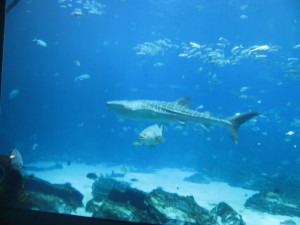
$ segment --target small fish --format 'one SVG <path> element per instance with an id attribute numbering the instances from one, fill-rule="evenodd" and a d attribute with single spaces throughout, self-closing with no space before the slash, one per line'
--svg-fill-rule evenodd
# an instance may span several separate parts
<path id="1" fill-rule="evenodd" d="M 190 42 L 190 44 L 193 48 L 197 48 L 200 49 L 201 48 L 201 44 L 200 46 L 199 44 L 194 42 Z"/>
<path id="2" fill-rule="evenodd" d="M 260 59 L 266 59 L 267 57 L 267 55 L 261 54 L 257 55 L 255 55 L 255 58 Z"/>
<path id="3" fill-rule="evenodd" d="M 231 50 L 232 53 L 236 54 L 239 50 L 243 48 L 241 45 L 239 46 L 234 46 Z"/>
<path id="4" fill-rule="evenodd" d="M 245 86 L 241 88 L 240 87 L 240 92 L 244 92 L 250 88 L 246 86 Z"/>
<path id="5" fill-rule="evenodd" d="M 248 16 L 244 14 L 243 13 L 240 17 L 241 20 L 245 20 L 248 19 Z"/>
<path id="6" fill-rule="evenodd" d="M 11 165 L 13 169 L 17 170 L 21 170 L 23 167 L 23 162 L 22 157 L 19 151 L 15 148 L 16 149 L 13 149 L 10 155 Z"/>
<path id="7" fill-rule="evenodd" d="M 286 60 L 291 61 L 293 61 L 291 62 L 298 61 L 298 58 L 294 57 L 291 57 Z"/>
<path id="8" fill-rule="evenodd" d="M 295 134 L 295 132 L 293 131 L 290 131 L 286 132 L 286 135 L 290 135 L 290 136 Z"/>
<path id="9" fill-rule="evenodd" d="M 250 49 L 251 52 L 262 51 L 266 51 L 270 49 L 270 46 L 266 45 L 261 45 L 263 46 L 258 46 L 251 50 Z"/>
<path id="10" fill-rule="evenodd" d="M 184 53 L 182 53 L 177 56 L 179 57 L 188 57 L 188 54 Z"/>
<path id="11" fill-rule="evenodd" d="M 131 178 L 130 181 L 133 182 L 137 182 L 139 180 L 135 178 Z"/>
<path id="12" fill-rule="evenodd" d="M 10 91 L 9 96 L 8 95 L 9 100 L 13 99 L 14 98 L 20 93 L 19 89 L 12 89 L 14 90 Z"/>
<path id="13" fill-rule="evenodd" d="M 78 17 L 83 15 L 82 11 L 79 9 L 77 9 L 73 11 L 70 15 L 72 17 Z"/>
<path id="14" fill-rule="evenodd" d="M 40 146 L 38 145 L 40 144 L 36 143 L 34 145 L 33 143 L 32 150 L 34 151 Z"/>
<path id="15" fill-rule="evenodd" d="M 75 65 L 79 67 L 81 64 L 79 60 L 76 60 L 74 61 Z"/>
<path id="16" fill-rule="evenodd" d="M 163 132 L 163 126 L 160 127 L 156 124 L 155 124 L 144 129 L 139 135 L 139 140 L 133 143 L 134 146 L 144 145 L 148 145 L 151 149 L 152 148 L 161 143 L 162 143 L 163 139 L 162 130 Z"/>
<path id="17" fill-rule="evenodd" d="M 296 44 L 298 45 L 293 46 L 293 49 L 300 49 L 300 44 Z"/>
<path id="18" fill-rule="evenodd" d="M 94 180 L 98 179 L 98 176 L 94 173 L 89 173 L 85 176 L 88 178 Z"/>
<path id="19" fill-rule="evenodd" d="M 47 47 L 47 43 L 44 41 L 40 39 L 34 38 L 33 41 L 34 42 L 38 45 L 40 45 L 42 47 Z"/>
<path id="20" fill-rule="evenodd" d="M 75 83 L 76 81 L 80 81 L 90 79 L 90 75 L 88 74 L 84 74 L 80 75 L 74 78 Z"/>

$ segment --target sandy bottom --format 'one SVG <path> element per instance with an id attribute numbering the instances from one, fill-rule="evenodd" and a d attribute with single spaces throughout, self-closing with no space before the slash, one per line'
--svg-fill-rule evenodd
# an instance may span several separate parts
<path id="1" fill-rule="evenodd" d="M 183 170 L 171 168 L 167 168 L 142 172 L 137 172 L 137 170 L 129 166 L 117 166 L 106 164 L 92 165 L 78 164 L 74 163 L 69 166 L 64 166 L 63 169 L 58 169 L 42 171 L 36 171 L 32 172 L 35 176 L 53 183 L 62 184 L 67 182 L 71 183 L 73 187 L 80 191 L 84 196 L 83 202 L 84 204 L 92 198 L 92 188 L 93 180 L 87 178 L 86 175 L 91 172 L 98 174 L 108 175 L 113 171 L 116 173 L 125 173 L 126 175 L 122 178 L 117 178 L 117 180 L 131 182 L 131 186 L 140 190 L 147 192 L 149 192 L 158 187 L 160 187 L 167 192 L 176 193 L 183 196 L 192 195 L 197 203 L 201 206 L 209 210 L 213 208 L 217 204 L 222 201 L 228 204 L 242 216 L 247 225 L 279 225 L 283 220 L 291 219 L 300 225 L 300 218 L 296 217 L 278 216 L 251 210 L 244 208 L 244 204 L 247 198 L 256 193 L 255 191 L 229 186 L 227 183 L 219 182 L 213 182 L 209 184 L 198 184 L 185 181 L 183 179 L 195 173 L 195 171 L 189 170 Z M 84 208 L 77 208 L 77 215 L 87 216 L 91 216 L 91 214 L 86 212 Z M 37 167 L 44 167 L 52 163 L 39 163 L 33 165 Z M 134 182 L 129 181 L 133 178 L 138 180 Z"/>

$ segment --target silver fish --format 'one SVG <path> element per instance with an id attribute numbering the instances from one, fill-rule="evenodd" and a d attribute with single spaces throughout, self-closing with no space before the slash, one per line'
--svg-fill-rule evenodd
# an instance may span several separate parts
<path id="1" fill-rule="evenodd" d="M 22 157 L 19 151 L 15 148 L 16 149 L 13 149 L 10 155 L 11 165 L 13 169 L 17 170 L 21 170 L 23 167 L 23 162 Z"/>
<path id="2" fill-rule="evenodd" d="M 134 142 L 133 143 L 134 146 L 145 145 L 150 146 L 148 147 L 153 148 L 157 145 L 161 143 L 162 143 L 163 139 L 163 133 L 162 135 L 163 130 L 163 126 L 160 126 L 160 127 L 156 124 L 154 125 L 152 125 L 146 128 L 142 131 L 140 132 L 139 136 L 139 140 Z"/>

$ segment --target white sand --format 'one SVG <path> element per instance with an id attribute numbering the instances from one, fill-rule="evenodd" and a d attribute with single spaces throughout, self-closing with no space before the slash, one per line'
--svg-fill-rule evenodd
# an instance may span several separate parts
<path id="1" fill-rule="evenodd" d="M 280 222 L 288 219 L 292 219 L 299 225 L 300 225 L 300 218 L 296 217 L 281 216 L 277 216 L 265 213 L 250 210 L 244 208 L 244 204 L 247 198 L 253 195 L 255 191 L 232 187 L 225 183 L 219 182 L 213 182 L 209 184 L 199 184 L 183 181 L 183 179 L 195 173 L 195 171 L 187 171 L 176 169 L 172 169 L 168 168 L 156 170 L 150 173 L 136 172 L 131 167 L 125 166 L 115 166 L 103 164 L 95 165 L 76 164 L 74 163 L 69 166 L 63 166 L 65 168 L 46 171 L 32 172 L 35 176 L 53 183 L 58 183 L 62 184 L 67 182 L 71 183 L 73 187 L 80 191 L 84 196 L 83 203 L 86 204 L 86 202 L 92 198 L 92 180 L 86 177 L 87 173 L 93 172 L 97 174 L 110 174 L 112 170 L 116 173 L 126 173 L 125 178 L 117 178 L 120 180 L 130 182 L 132 187 L 139 189 L 146 192 L 149 192 L 158 187 L 160 187 L 167 192 L 176 193 L 183 196 L 192 195 L 197 203 L 201 206 L 209 210 L 213 208 L 217 204 L 222 201 L 228 204 L 239 213 L 241 214 L 247 225 L 280 225 Z M 80 208 L 76 210 L 78 215 L 89 216 L 91 215 L 85 212 L 84 208 Z M 129 181 L 133 178 L 137 179 L 139 181 L 133 182 Z M 35 166 L 40 166 L 46 164 L 35 164 Z"/>

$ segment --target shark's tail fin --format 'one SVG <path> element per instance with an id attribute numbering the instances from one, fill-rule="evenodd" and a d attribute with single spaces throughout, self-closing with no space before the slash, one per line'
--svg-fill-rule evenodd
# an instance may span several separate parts
<path id="1" fill-rule="evenodd" d="M 260 115 L 260 113 L 256 112 L 247 112 L 249 113 L 245 113 L 234 116 L 228 119 L 228 121 L 232 124 L 229 128 L 229 130 L 230 136 L 235 143 L 239 142 L 238 141 L 238 130 L 241 125 L 248 120 L 258 115 Z"/>

